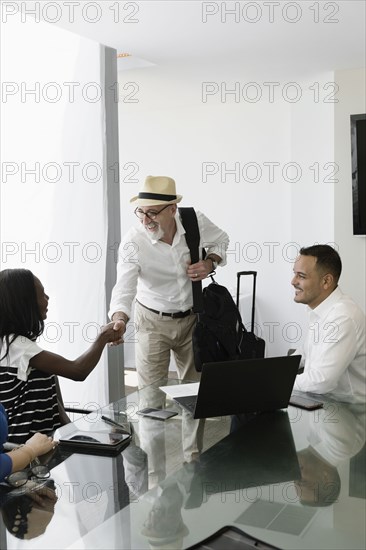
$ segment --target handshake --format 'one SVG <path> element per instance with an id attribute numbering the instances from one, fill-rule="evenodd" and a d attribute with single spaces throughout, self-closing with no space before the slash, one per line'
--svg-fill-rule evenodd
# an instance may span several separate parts
<path id="1" fill-rule="evenodd" d="M 115 320 L 102 327 L 98 338 L 100 338 L 106 343 L 112 346 L 118 345 L 124 342 L 123 336 L 126 330 L 126 322 L 123 318 L 119 318 Z"/>

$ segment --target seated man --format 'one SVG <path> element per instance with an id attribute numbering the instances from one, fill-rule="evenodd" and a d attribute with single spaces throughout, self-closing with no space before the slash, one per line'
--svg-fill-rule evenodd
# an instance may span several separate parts
<path id="1" fill-rule="evenodd" d="M 343 294 L 338 285 L 342 267 L 340 256 L 333 248 L 327 245 L 316 245 L 301 249 L 294 265 L 294 276 L 291 282 L 295 289 L 294 302 L 307 304 L 309 311 L 309 329 L 303 348 L 295 351 L 302 356 L 303 373 L 298 375 L 293 389 L 318 394 L 331 393 L 338 400 L 353 402 L 364 402 L 366 394 L 365 351 L 365 315 L 351 298 Z"/>

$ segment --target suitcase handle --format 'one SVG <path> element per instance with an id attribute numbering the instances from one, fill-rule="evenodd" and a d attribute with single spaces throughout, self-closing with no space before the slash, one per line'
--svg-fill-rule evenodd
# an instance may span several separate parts
<path id="1" fill-rule="evenodd" d="M 243 275 L 253 275 L 253 291 L 252 302 L 251 323 L 251 332 L 254 332 L 255 307 L 256 283 L 257 271 L 240 271 L 242 272 L 237 272 L 237 291 L 236 304 L 238 309 L 239 309 L 239 305 L 240 283 L 240 277 Z"/>

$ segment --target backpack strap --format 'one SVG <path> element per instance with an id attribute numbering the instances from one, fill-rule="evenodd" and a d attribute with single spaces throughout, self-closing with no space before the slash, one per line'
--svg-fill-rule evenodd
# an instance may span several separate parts
<path id="1" fill-rule="evenodd" d="M 192 263 L 197 263 L 199 260 L 199 253 L 200 233 L 196 213 L 193 207 L 180 207 L 178 208 L 182 223 L 182 224 L 186 232 L 185 235 L 186 240 L 190 253 Z M 203 306 L 202 281 L 192 282 L 193 306 L 193 311 L 196 313 L 202 312 L 204 308 Z M 205 253 L 204 251 L 203 258 Z"/>

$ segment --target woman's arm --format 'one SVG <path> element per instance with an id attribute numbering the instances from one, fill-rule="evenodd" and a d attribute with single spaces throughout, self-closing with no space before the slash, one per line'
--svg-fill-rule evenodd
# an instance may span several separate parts
<path id="1" fill-rule="evenodd" d="M 121 335 L 119 329 L 115 328 L 116 324 L 112 322 L 102 328 L 100 333 L 93 344 L 89 348 L 86 352 L 74 360 L 69 360 L 59 355 L 47 351 L 43 351 L 33 357 L 29 362 L 30 366 L 47 373 L 52 374 L 59 375 L 75 381 L 83 381 L 96 366 L 100 358 L 104 348 L 107 343 L 121 343 Z"/>
<path id="2" fill-rule="evenodd" d="M 18 471 L 23 469 L 38 456 L 45 454 L 55 447 L 57 443 L 50 437 L 44 434 L 36 433 L 23 445 L 14 449 L 10 452 L 5 454 L 10 457 L 12 464 L 12 472 Z"/>

